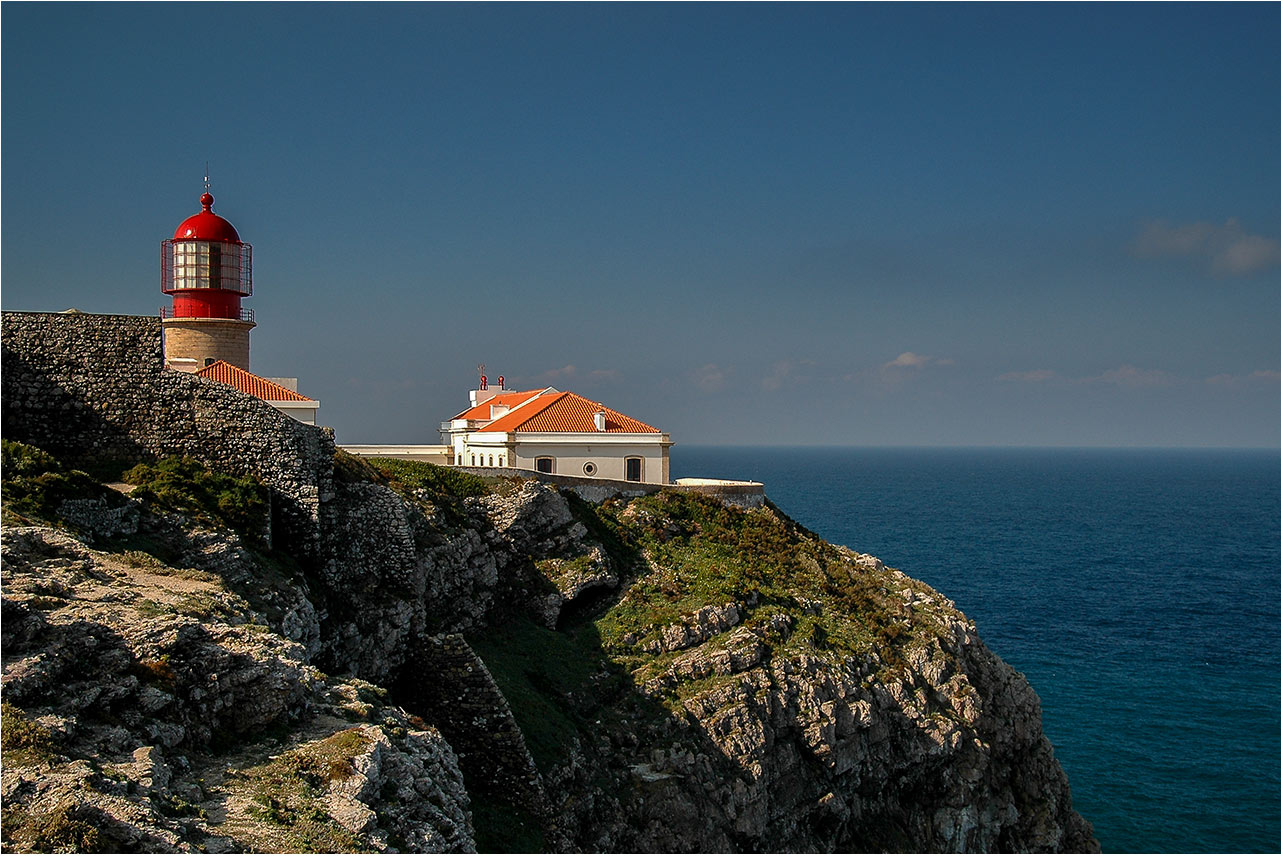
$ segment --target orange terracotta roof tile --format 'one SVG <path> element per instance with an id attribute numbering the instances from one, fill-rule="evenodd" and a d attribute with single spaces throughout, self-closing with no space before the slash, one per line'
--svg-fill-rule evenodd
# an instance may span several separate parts
<path id="1" fill-rule="evenodd" d="M 258 376 L 223 361 L 219 360 L 195 372 L 198 376 L 232 386 L 240 391 L 267 401 L 314 401 L 281 385 Z"/>
<path id="2" fill-rule="evenodd" d="M 538 389 L 521 392 L 502 392 L 474 407 L 469 408 L 453 417 L 453 419 L 463 419 L 485 421 L 490 420 L 491 406 L 495 404 L 506 405 L 510 408 L 514 408 L 544 391 L 544 389 Z"/>
<path id="3" fill-rule="evenodd" d="M 658 429 L 574 393 L 562 392 L 531 403 L 502 417 L 481 429 L 488 432 L 557 432 L 598 433 L 594 421 L 594 413 L 604 411 L 606 415 L 606 433 L 661 433 Z"/>

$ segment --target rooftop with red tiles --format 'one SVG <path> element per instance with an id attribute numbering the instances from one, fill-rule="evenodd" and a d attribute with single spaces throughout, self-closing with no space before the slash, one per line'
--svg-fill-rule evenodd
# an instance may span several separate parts
<path id="1" fill-rule="evenodd" d="M 661 433 L 658 429 L 571 392 L 561 392 L 543 397 L 505 415 L 481 429 L 487 432 L 555 432 L 598 433 L 593 416 L 599 411 L 605 414 L 605 433 Z"/>
<path id="2" fill-rule="evenodd" d="M 313 400 L 274 382 L 258 376 L 223 361 L 219 360 L 199 370 L 195 374 L 201 377 L 229 385 L 245 393 L 270 402 L 304 402 Z"/>

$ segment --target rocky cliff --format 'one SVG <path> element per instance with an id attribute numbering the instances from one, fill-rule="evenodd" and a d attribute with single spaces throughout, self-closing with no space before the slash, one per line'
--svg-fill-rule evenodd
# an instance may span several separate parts
<path id="1" fill-rule="evenodd" d="M 6 318 L 3 580 L 3 839 L 9 850 L 212 851 L 951 851 L 1096 850 L 1089 825 L 1072 809 L 1068 784 L 1041 729 L 1038 698 L 1023 678 L 984 647 L 971 624 L 943 595 L 868 556 L 826 543 L 771 506 L 746 511 L 680 492 L 590 504 L 536 481 L 475 477 L 431 466 L 337 456 L 322 431 L 281 421 L 252 399 L 228 407 L 190 408 L 239 394 L 153 371 L 147 335 L 140 373 L 150 416 L 113 416 L 111 380 L 59 367 L 66 358 Z M 60 435 L 58 408 L 65 406 L 75 436 Z M 77 323 L 39 316 L 38 323 L 61 330 Z M 170 423 L 159 413 L 194 413 L 196 419 Z"/>

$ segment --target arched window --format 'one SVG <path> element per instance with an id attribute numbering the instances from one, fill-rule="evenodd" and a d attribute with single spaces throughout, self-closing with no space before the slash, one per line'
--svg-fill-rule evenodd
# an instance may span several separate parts
<path id="1" fill-rule="evenodd" d="M 471 464 L 472 466 L 476 466 L 476 455 L 472 453 L 471 458 Z"/>
<path id="2" fill-rule="evenodd" d="M 495 466 L 494 465 L 494 456 L 490 454 L 488 461 L 489 461 L 488 465 L 491 467 Z"/>

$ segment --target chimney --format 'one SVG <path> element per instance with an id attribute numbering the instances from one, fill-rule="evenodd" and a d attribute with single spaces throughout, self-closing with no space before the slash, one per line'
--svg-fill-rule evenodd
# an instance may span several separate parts
<path id="1" fill-rule="evenodd" d="M 598 410 L 594 415 L 594 424 L 597 431 L 602 432 L 606 432 L 606 414 L 604 410 Z"/>

